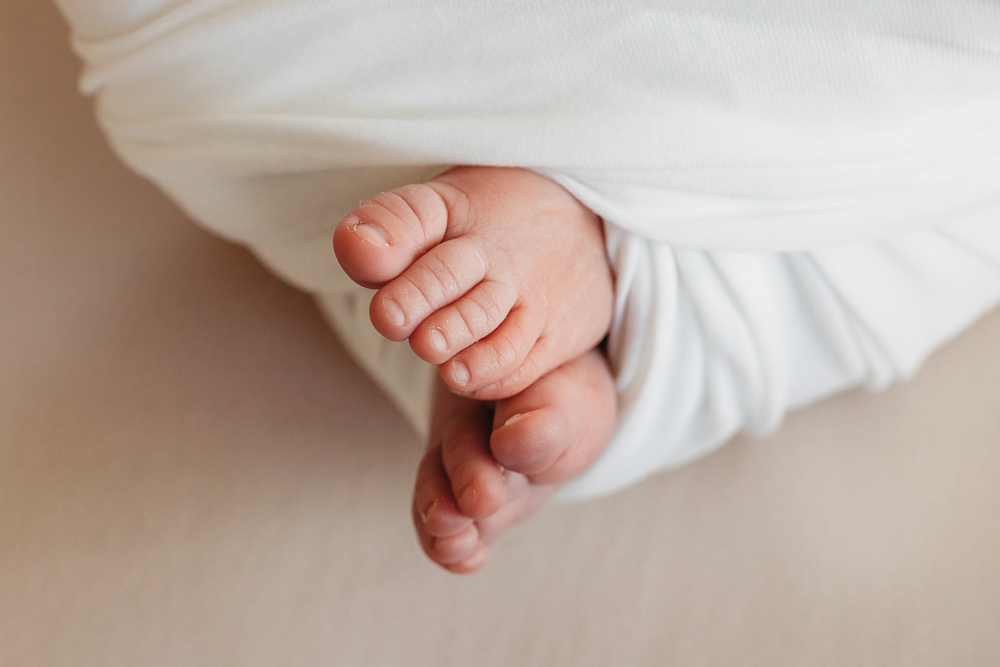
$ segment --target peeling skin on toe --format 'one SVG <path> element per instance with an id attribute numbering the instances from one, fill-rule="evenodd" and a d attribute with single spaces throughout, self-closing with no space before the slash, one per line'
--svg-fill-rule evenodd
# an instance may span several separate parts
<path id="1" fill-rule="evenodd" d="M 356 225 L 354 230 L 362 240 L 364 242 L 370 242 L 385 247 L 389 247 L 388 238 L 384 231 L 374 225 L 366 223 L 362 223 Z"/>
<path id="2" fill-rule="evenodd" d="M 426 509 L 420 512 L 420 516 L 422 521 L 426 524 L 430 517 L 431 512 L 435 509 L 438 504 L 438 500 L 436 498 Z"/>

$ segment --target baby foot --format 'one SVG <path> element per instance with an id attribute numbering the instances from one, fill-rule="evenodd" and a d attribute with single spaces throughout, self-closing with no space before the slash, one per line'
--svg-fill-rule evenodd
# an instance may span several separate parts
<path id="1" fill-rule="evenodd" d="M 606 335 L 612 314 L 613 286 L 599 218 L 553 181 L 527 170 L 509 168 L 459 167 L 423 184 L 407 185 L 364 202 L 339 224 L 333 239 L 336 254 L 347 275 L 363 286 L 380 289 L 371 301 L 370 318 L 376 330 L 393 342 L 408 339 L 416 355 L 438 366 L 441 377 L 453 391 L 472 398 L 491 400 L 514 395 L 549 371 L 593 348 Z"/>
<path id="2" fill-rule="evenodd" d="M 603 354 L 593 350 L 547 374 L 518 395 L 492 404 L 455 395 L 440 386 L 436 396 L 429 446 L 418 471 L 413 502 L 413 519 L 420 542 L 426 554 L 443 568 L 460 574 L 476 571 L 485 563 L 489 545 L 513 524 L 537 511 L 555 492 L 562 483 L 586 469 L 603 450 L 611 436 L 617 409 L 612 378 Z"/>

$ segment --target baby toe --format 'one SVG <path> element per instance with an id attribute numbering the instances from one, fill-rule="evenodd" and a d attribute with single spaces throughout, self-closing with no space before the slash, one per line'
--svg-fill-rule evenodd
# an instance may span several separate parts
<path id="1" fill-rule="evenodd" d="M 481 282 L 454 303 L 433 313 L 416 329 L 410 339 L 410 344 L 416 354 L 429 363 L 441 364 L 477 341 L 492 333 L 503 321 L 515 303 L 516 295 L 514 288 L 503 282 L 488 279 Z"/>
<path id="2" fill-rule="evenodd" d="M 428 555 L 434 561 L 442 565 L 458 564 L 475 554 L 480 545 L 479 533 L 475 525 L 470 525 L 456 535 L 432 539 L 429 544 Z"/>
<path id="3" fill-rule="evenodd" d="M 431 534 L 424 530 L 414 504 L 414 522 L 417 527 L 417 536 L 422 549 L 429 558 L 443 568 L 456 573 L 463 573 L 472 572 L 480 568 L 486 559 L 486 546 L 479 537 L 478 528 L 471 522 L 463 529 L 451 535 L 440 537 Z"/>
<path id="4" fill-rule="evenodd" d="M 528 357 L 544 329 L 544 316 L 533 308 L 521 306 L 515 306 L 495 331 L 467 348 L 439 366 L 439 373 L 443 381 L 456 393 L 484 400 L 503 398 L 518 392 L 531 382 L 526 382 L 504 395 L 501 389 L 488 396 L 479 394 L 483 388 L 496 385 L 518 371 Z"/>
<path id="5" fill-rule="evenodd" d="M 486 562 L 488 557 L 488 548 L 481 540 L 477 545 L 476 549 L 465 559 L 455 563 L 438 563 L 445 569 L 456 574 L 470 574 L 476 572 L 481 569 Z"/>

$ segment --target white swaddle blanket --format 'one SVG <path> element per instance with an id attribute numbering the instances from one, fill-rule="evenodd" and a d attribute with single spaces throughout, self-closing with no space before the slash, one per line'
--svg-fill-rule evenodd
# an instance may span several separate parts
<path id="1" fill-rule="evenodd" d="M 742 429 L 766 434 L 790 409 L 859 383 L 879 387 L 913 372 L 929 353 L 1000 300 L 1000 4 L 978 0 L 810 1 L 740 2 L 736 0 L 493 2 L 386 0 L 57 0 L 74 29 L 74 45 L 86 63 L 81 87 L 96 96 L 99 120 L 123 160 L 159 185 L 205 226 L 250 246 L 272 269 L 316 295 L 348 346 L 421 430 L 426 427 L 431 369 L 403 346 L 381 340 L 367 321 L 368 292 L 353 285 L 338 267 L 330 246 L 333 227 L 361 199 L 459 164 L 524 166 L 549 175 L 604 218 L 618 294 L 608 352 L 618 384 L 621 414 L 615 438 L 594 466 L 562 489 L 563 499 L 603 494 L 714 449 Z"/>

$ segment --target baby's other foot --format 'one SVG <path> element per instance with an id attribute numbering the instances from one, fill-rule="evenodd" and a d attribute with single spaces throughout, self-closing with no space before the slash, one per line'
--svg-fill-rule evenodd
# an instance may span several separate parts
<path id="1" fill-rule="evenodd" d="M 334 248 L 341 265 L 351 278 L 363 286 L 380 289 L 371 302 L 370 315 L 374 327 L 386 338 L 396 341 L 408 339 L 417 356 L 438 366 L 441 377 L 452 390 L 468 397 L 491 400 L 515 395 L 549 371 L 595 347 L 610 327 L 614 283 L 606 257 L 600 219 L 555 182 L 527 170 L 510 168 L 459 167 L 425 183 L 405 186 L 366 201 L 340 223 L 334 235 Z"/>
<path id="2" fill-rule="evenodd" d="M 418 471 L 413 502 L 413 520 L 424 552 L 441 567 L 459 573 L 476 572 L 486 561 L 489 545 L 511 526 L 539 509 L 558 489 L 561 484 L 586 469 L 604 449 L 611 436 L 616 415 L 616 402 L 612 378 L 603 355 L 594 350 L 550 372 L 519 394 L 493 405 L 455 395 L 440 387 L 436 397 L 429 446 Z"/>

